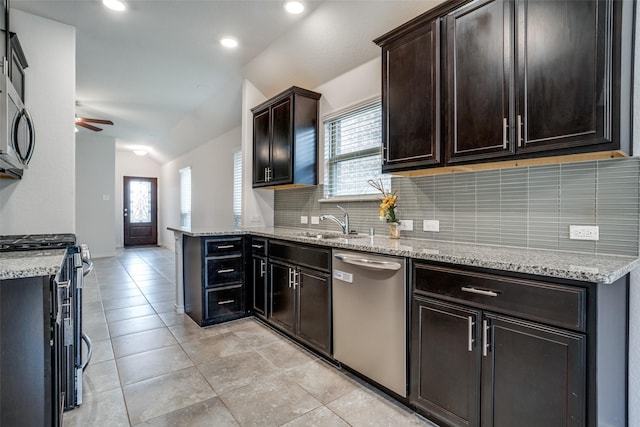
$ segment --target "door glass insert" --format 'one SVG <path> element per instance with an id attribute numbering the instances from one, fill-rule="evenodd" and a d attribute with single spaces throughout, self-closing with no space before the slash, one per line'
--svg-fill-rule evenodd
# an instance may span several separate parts
<path id="1" fill-rule="evenodd" d="M 130 223 L 151 223 L 151 183 L 147 181 L 131 181 L 129 186 L 130 204 Z"/>

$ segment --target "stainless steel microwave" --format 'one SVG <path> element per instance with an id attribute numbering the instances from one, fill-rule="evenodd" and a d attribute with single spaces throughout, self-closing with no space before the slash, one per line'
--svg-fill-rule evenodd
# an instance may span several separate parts
<path id="1" fill-rule="evenodd" d="M 0 75 L 0 173 L 6 177 L 21 178 L 24 169 L 27 169 L 35 148 L 35 129 L 30 115 L 23 103 L 20 96 L 7 75 Z"/>

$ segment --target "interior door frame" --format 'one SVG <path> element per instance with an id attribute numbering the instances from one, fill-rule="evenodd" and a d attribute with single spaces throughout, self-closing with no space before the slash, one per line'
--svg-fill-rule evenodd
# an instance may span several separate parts
<path id="1" fill-rule="evenodd" d="M 158 242 L 158 198 L 157 183 L 158 179 L 155 177 L 147 177 L 123 176 L 123 246 L 127 247 L 145 245 L 152 245 L 157 246 Z M 127 230 L 131 225 L 129 221 L 129 214 L 128 210 L 129 206 L 129 181 L 146 181 L 151 183 L 151 207 L 152 223 L 151 237 L 149 242 L 142 243 L 133 241 Z"/>

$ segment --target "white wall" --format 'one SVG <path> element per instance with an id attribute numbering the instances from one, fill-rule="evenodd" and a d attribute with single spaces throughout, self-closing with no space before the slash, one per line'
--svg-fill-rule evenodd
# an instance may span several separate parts
<path id="1" fill-rule="evenodd" d="M 153 178 L 158 178 L 158 236 L 160 236 L 162 217 L 162 208 L 163 198 L 162 189 L 164 184 L 160 177 L 161 173 L 161 169 L 160 165 L 148 156 L 140 156 L 136 155 L 131 151 L 125 151 L 117 150 L 115 158 L 115 237 L 116 247 L 123 247 L 123 229 L 124 225 L 122 213 L 123 213 L 123 177 L 127 176 Z M 158 244 L 162 244 L 159 240 Z"/>
<path id="2" fill-rule="evenodd" d="M 218 228 L 228 230 L 233 228 L 233 152 L 241 148 L 241 133 L 240 126 L 218 137 L 177 159 L 162 166 L 161 171 L 163 186 L 162 221 L 160 221 L 159 237 L 162 244 L 167 247 L 173 249 L 174 245 L 173 233 L 165 229 L 169 226 L 180 227 L 180 215 L 179 170 L 187 166 L 191 166 L 192 182 L 192 229 L 214 229 Z"/>
<path id="3" fill-rule="evenodd" d="M 76 133 L 76 233 L 78 241 L 89 245 L 93 258 L 114 256 L 116 252 L 115 243 L 115 138 L 85 133 Z"/>
<path id="4" fill-rule="evenodd" d="M 26 90 L 25 99 L 35 124 L 36 140 L 35 152 L 30 165 L 22 180 L 17 181 L 4 179 L 0 180 L 0 234 L 64 233 L 75 232 L 75 139 L 74 124 L 75 102 L 75 28 L 16 10 L 11 10 L 11 27 L 18 35 L 29 65 L 25 72 Z"/>

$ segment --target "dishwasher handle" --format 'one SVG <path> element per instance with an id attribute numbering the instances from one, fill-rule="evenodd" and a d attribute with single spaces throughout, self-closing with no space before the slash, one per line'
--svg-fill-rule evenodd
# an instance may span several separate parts
<path id="1" fill-rule="evenodd" d="M 356 256 L 345 254 L 339 253 L 334 255 L 335 258 L 349 264 L 376 270 L 390 270 L 395 271 L 399 270 L 403 267 L 399 262 L 389 261 L 382 261 L 371 259 L 366 258 L 361 256 Z"/>

